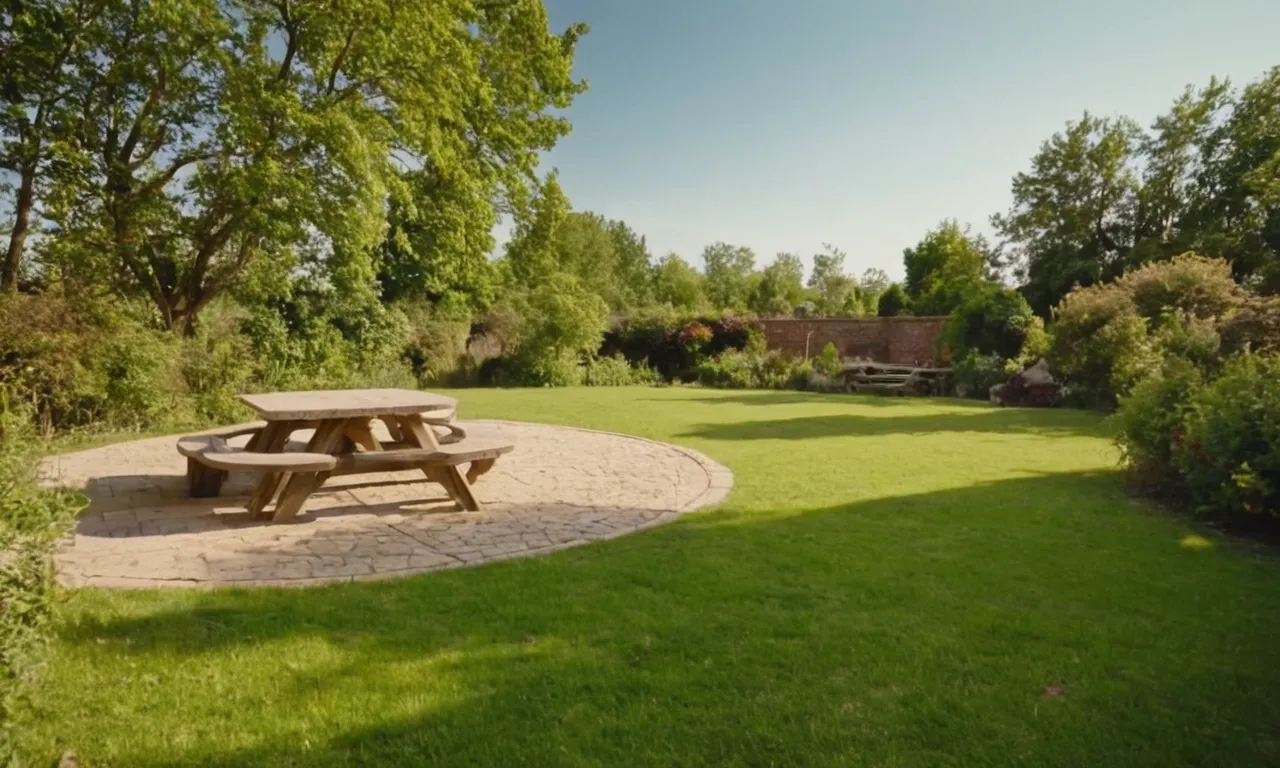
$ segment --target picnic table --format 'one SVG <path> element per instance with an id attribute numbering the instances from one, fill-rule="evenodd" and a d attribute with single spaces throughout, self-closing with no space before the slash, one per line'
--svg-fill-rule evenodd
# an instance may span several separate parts
<path id="1" fill-rule="evenodd" d="M 272 522 L 290 522 L 302 508 L 307 498 L 331 476 L 411 469 L 421 469 L 427 480 L 439 483 L 459 507 L 476 512 L 481 508 L 470 485 L 491 468 L 498 457 L 514 447 L 465 439 L 465 432 L 451 423 L 457 400 L 433 393 L 400 389 L 370 389 L 264 393 L 243 395 L 239 398 L 257 412 L 263 421 L 223 428 L 181 438 L 177 450 L 187 457 L 190 488 L 193 496 L 217 495 L 222 479 L 228 471 L 245 470 L 261 475 L 247 507 L 251 516 L 261 516 L 278 492 L 279 497 L 271 517 Z M 306 428 L 314 430 L 304 447 L 291 442 L 291 435 Z M 441 442 L 433 427 L 441 427 L 464 439 Z M 233 448 L 226 440 L 248 434 L 251 438 L 243 448 Z M 390 441 L 379 440 L 373 428 L 374 420 L 381 422 Z M 471 465 L 464 475 L 461 465 Z"/>

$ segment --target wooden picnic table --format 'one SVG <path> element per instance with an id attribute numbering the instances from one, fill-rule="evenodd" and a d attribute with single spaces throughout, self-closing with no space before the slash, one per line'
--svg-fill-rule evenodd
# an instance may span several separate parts
<path id="1" fill-rule="evenodd" d="M 313 425 L 315 430 L 306 447 L 306 453 L 350 456 L 352 443 L 372 452 L 380 452 L 385 449 L 373 435 L 370 422 L 375 418 L 382 421 L 393 439 L 412 449 L 440 449 L 433 431 L 423 421 L 423 413 L 455 409 L 456 399 L 432 393 L 400 389 L 368 389 L 265 393 L 241 395 L 240 399 L 256 411 L 267 424 L 258 443 L 258 451 L 266 453 L 283 452 L 294 430 Z M 272 518 L 277 523 L 294 517 L 308 498 L 328 477 L 330 472 L 264 472 L 249 504 L 249 514 L 258 516 L 279 490 L 280 498 Z M 465 488 L 464 506 L 479 508 L 457 465 L 427 472 L 428 479 L 439 481 L 456 501 L 459 490 L 453 486 L 458 479 Z M 385 471 L 385 465 L 375 465 L 367 471 Z"/>
<path id="2" fill-rule="evenodd" d="M 451 426 L 442 420 L 431 419 L 433 414 L 454 411 L 456 399 L 432 393 L 400 389 L 372 389 L 291 392 L 241 395 L 241 400 L 258 412 L 264 423 L 217 430 L 181 439 L 177 448 L 195 464 L 213 468 L 215 474 L 236 470 L 256 471 L 261 475 L 248 506 L 251 516 L 260 516 L 279 491 L 272 522 L 288 522 L 300 511 L 307 498 L 331 476 L 419 468 L 428 480 L 440 483 L 459 506 L 472 511 L 481 509 L 470 484 L 490 469 L 498 456 L 511 450 L 512 446 L 467 441 L 442 447 L 431 426 Z M 314 431 L 303 451 L 289 450 L 292 433 L 313 427 Z M 252 434 L 244 449 L 229 448 L 224 438 L 234 434 Z M 371 425 L 375 419 L 383 423 L 391 441 L 379 440 Z M 465 475 L 460 465 L 471 465 Z"/>

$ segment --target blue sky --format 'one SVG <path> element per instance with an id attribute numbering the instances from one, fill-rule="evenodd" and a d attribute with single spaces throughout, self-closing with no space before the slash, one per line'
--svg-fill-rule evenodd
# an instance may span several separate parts
<path id="1" fill-rule="evenodd" d="M 1040 143 L 1085 109 L 1101 115 L 1127 114 L 1147 125 L 1189 83 L 1202 84 L 1214 73 L 1243 85 L 1280 61 L 1280 3 L 1275 0 L 1133 0 L 1054 2 L 1035 0 L 546 0 L 556 31 L 579 19 L 592 27 L 578 49 L 576 73 L 592 86 L 568 112 L 575 129 L 545 160 L 544 168 L 557 167 L 574 208 L 624 220 L 647 238 L 655 257 L 674 250 L 697 265 L 703 245 L 719 240 L 752 247 L 761 263 L 783 250 L 807 257 L 828 241 L 849 252 L 847 267 L 857 272 L 873 266 L 901 276 L 901 251 L 946 216 L 988 231 L 987 216 L 1007 208 L 1012 174 L 1025 168 Z"/>

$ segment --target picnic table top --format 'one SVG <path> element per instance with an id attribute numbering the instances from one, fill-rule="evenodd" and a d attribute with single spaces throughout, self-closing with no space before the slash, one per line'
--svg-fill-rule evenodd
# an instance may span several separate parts
<path id="1" fill-rule="evenodd" d="M 265 393 L 240 395 L 240 399 L 259 413 L 262 418 L 268 421 L 301 420 L 305 421 L 342 418 L 372 417 L 384 415 L 406 415 L 455 408 L 457 403 L 456 399 L 434 393 L 403 389 L 362 389 L 358 390 L 331 390 Z"/>

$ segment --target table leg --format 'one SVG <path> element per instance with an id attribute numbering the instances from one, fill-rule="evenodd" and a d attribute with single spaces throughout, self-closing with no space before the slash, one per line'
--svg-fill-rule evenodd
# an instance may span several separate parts
<path id="1" fill-rule="evenodd" d="M 290 522 L 302 508 L 307 498 L 327 480 L 330 473 L 326 471 L 295 473 L 288 477 L 272 515 L 272 523 L 281 523 Z M 313 453 L 332 453 L 341 445 L 346 433 L 347 420 L 337 419 L 321 422 L 307 447 L 307 451 Z"/>
<path id="2" fill-rule="evenodd" d="M 479 511 L 481 508 L 466 478 L 457 466 L 445 466 L 425 464 L 421 467 L 428 480 L 440 483 L 458 506 L 469 511 Z M 439 445 L 433 432 L 424 422 L 420 415 L 414 414 L 400 417 L 400 425 L 408 441 L 421 448 L 439 449 Z"/>
<path id="3" fill-rule="evenodd" d="M 369 419 L 351 419 L 346 422 L 345 429 L 346 436 L 356 444 L 368 451 L 382 451 L 382 446 L 372 432 Z"/>
<path id="4" fill-rule="evenodd" d="M 277 453 L 283 450 L 294 427 L 293 422 L 282 421 L 280 422 L 269 422 L 264 428 L 254 446 L 255 452 Z M 280 473 L 266 473 L 261 476 L 247 507 L 251 517 L 258 516 L 271 500 L 280 484 L 282 478 Z"/>

